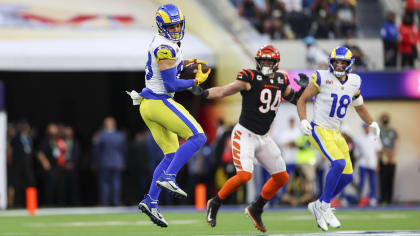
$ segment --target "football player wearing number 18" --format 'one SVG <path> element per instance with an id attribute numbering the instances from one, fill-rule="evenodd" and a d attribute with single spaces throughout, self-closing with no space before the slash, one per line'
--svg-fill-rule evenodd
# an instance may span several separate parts
<path id="1" fill-rule="evenodd" d="M 350 104 L 354 107 L 361 119 L 368 124 L 378 138 L 380 132 L 378 124 L 374 121 L 363 103 L 363 99 L 360 93 L 361 79 L 357 74 L 350 73 L 354 58 L 350 50 L 345 47 L 337 47 L 330 52 L 328 64 L 330 70 L 317 70 L 312 76 L 311 81 L 298 101 L 297 106 L 298 112 L 301 122 L 300 126 L 303 133 L 310 136 L 310 142 L 324 157 L 331 162 L 331 168 L 328 173 L 326 179 L 325 188 L 319 200 L 308 204 L 308 210 L 313 214 L 318 225 L 322 230 L 327 231 L 329 226 L 335 228 L 341 227 L 340 223 L 334 214 L 335 209 L 330 207 L 330 200 L 344 189 L 353 179 L 353 170 L 350 158 L 348 145 L 340 133 L 339 128 Z M 306 103 L 316 96 L 314 107 L 314 117 L 311 123 L 307 120 Z"/>
<path id="2" fill-rule="evenodd" d="M 239 122 L 232 131 L 231 140 L 233 160 L 236 170 L 236 175 L 227 180 L 216 196 L 210 199 L 207 204 L 207 222 L 212 227 L 216 227 L 216 218 L 219 207 L 228 196 L 251 179 L 255 162 L 257 161 L 270 173 L 271 177 L 264 185 L 259 198 L 245 209 L 245 213 L 249 215 L 253 223 L 258 230 L 265 232 L 266 230 L 261 218 L 264 206 L 289 179 L 280 150 L 268 134 L 269 130 L 281 101 L 282 97 L 292 103 L 296 104 L 298 98 L 310 80 L 304 74 L 300 75 L 301 79 L 297 82 L 303 87 L 298 91 L 292 90 L 287 76 L 277 71 L 280 60 L 280 53 L 273 46 L 269 45 L 259 49 L 256 56 L 257 70 L 247 69 L 240 71 L 235 81 L 227 85 L 204 90 L 199 87 L 193 87 L 192 93 L 210 99 L 222 98 L 240 92 L 242 96 L 242 107 Z"/>
<path id="3" fill-rule="evenodd" d="M 206 137 L 201 127 L 184 107 L 173 99 L 174 93 L 202 83 L 206 80 L 211 70 L 206 73 L 202 73 L 200 65 L 194 78 L 186 80 L 178 79 L 185 62 L 182 55 L 181 41 L 184 35 L 185 23 L 184 15 L 174 4 L 167 4 L 159 7 L 156 13 L 156 21 L 159 31 L 149 46 L 147 65 L 146 63 L 145 87 L 139 95 L 135 90 L 129 94 L 133 100 L 133 105 L 140 105 L 140 114 L 147 126 L 150 130 L 155 141 L 165 155 L 154 171 L 152 181 L 149 192 L 139 204 L 139 209 L 147 215 L 157 226 L 168 227 L 167 223 L 161 214 L 158 207 L 158 199 L 161 188 L 166 190 L 178 197 L 187 198 L 187 194 L 176 184 L 176 175 L 181 168 L 206 141 Z M 178 136 L 187 141 L 179 148 Z M 194 58 L 193 62 L 200 62 Z"/>

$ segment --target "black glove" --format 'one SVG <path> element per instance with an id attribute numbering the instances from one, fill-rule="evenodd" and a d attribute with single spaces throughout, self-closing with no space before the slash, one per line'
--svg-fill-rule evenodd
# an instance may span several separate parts
<path id="1" fill-rule="evenodd" d="M 196 96 L 200 96 L 204 98 L 207 98 L 209 94 L 208 90 L 204 89 L 197 85 L 193 85 L 190 89 L 189 87 L 189 91 Z"/>
<path id="2" fill-rule="evenodd" d="M 303 88 L 306 88 L 307 87 L 309 83 L 309 79 L 306 74 L 302 73 L 299 73 L 298 75 L 300 78 L 298 81 L 295 77 L 294 80 L 297 84 Z"/>

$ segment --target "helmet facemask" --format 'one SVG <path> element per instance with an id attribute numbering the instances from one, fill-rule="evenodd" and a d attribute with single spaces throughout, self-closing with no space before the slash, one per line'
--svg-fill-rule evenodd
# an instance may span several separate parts
<path id="1" fill-rule="evenodd" d="M 266 58 L 256 58 L 257 66 L 257 70 L 259 70 L 263 75 L 268 76 L 276 71 L 278 67 L 278 60 Z"/>
<path id="2" fill-rule="evenodd" d="M 353 62 L 352 60 L 336 59 L 331 59 L 329 64 L 330 70 L 337 78 L 343 77 L 344 76 L 351 72 L 351 70 Z M 342 61 L 346 63 L 348 65 L 336 65 L 334 62 L 336 61 Z M 340 72 L 338 69 L 340 66 L 342 69 Z"/>
<path id="3" fill-rule="evenodd" d="M 277 49 L 270 45 L 268 45 L 259 49 L 255 58 L 257 70 L 261 72 L 263 75 L 268 76 L 277 71 L 280 60 L 280 54 Z"/>

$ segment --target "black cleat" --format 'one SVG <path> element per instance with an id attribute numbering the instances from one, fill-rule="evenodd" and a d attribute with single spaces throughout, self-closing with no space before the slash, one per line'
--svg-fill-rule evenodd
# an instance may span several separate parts
<path id="1" fill-rule="evenodd" d="M 261 214 L 262 216 L 263 210 L 262 208 L 257 208 L 252 204 L 245 208 L 245 214 L 246 214 L 250 217 L 253 222 L 255 227 L 262 232 L 266 232 L 266 229 L 262 221 Z"/>
<path id="2" fill-rule="evenodd" d="M 216 225 L 216 219 L 219 207 L 221 206 L 221 203 L 217 201 L 217 197 L 213 197 L 207 201 L 207 211 L 206 220 L 208 224 L 212 227 L 215 227 Z"/>

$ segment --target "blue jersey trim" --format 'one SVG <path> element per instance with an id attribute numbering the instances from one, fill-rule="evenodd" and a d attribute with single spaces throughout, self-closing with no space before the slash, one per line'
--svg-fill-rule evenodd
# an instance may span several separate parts
<path id="1" fill-rule="evenodd" d="M 147 88 L 144 88 L 139 94 L 141 97 L 149 99 L 158 100 L 167 99 L 172 97 L 166 94 L 158 94 L 154 93 L 151 89 Z"/>
<path id="2" fill-rule="evenodd" d="M 319 87 L 321 87 L 321 77 L 319 72 L 317 71 L 316 70 L 317 75 L 317 79 L 316 82 Z"/>

